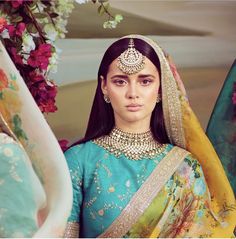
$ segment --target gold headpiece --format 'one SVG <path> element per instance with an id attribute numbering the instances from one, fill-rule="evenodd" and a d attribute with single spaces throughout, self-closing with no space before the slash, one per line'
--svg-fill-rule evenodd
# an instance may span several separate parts
<path id="1" fill-rule="evenodd" d="M 145 57 L 145 56 L 137 50 L 136 50 L 134 46 L 134 42 L 132 38 L 131 38 L 129 42 L 128 49 L 123 52 L 118 58 L 118 63 L 117 65 L 120 70 L 127 74 L 132 74 L 136 73 L 140 71 L 144 68 L 145 62 L 144 63 Z"/>

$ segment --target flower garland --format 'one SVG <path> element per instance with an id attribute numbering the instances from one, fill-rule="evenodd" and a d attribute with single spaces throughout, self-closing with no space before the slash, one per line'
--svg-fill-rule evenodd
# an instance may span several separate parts
<path id="1" fill-rule="evenodd" d="M 55 104 L 55 99 L 57 92 L 57 87 L 54 82 L 48 79 L 49 72 L 56 72 L 57 68 L 59 49 L 55 46 L 55 42 L 57 39 L 65 37 L 67 20 L 74 7 L 74 0 L 60 0 L 55 1 L 41 0 L 0 0 L 0 38 L 16 66 L 26 83 L 31 93 L 42 112 L 54 112 L 58 109 Z M 107 14 L 108 16 L 108 21 L 104 23 L 104 28 L 114 28 L 122 19 L 121 15 L 112 16 L 109 11 L 109 5 L 108 0 L 91 0 L 94 3 L 99 3 L 98 11 L 100 15 Z M 80 4 L 88 2 L 90 0 L 75 0 L 76 2 Z"/>
<path id="2" fill-rule="evenodd" d="M 59 38 L 64 38 L 66 31 L 65 26 L 69 15 L 73 8 L 73 0 L 42 1 L 24 0 L 15 0 L 13 1 L 5 0 L 0 2 L 0 38 L 16 66 L 26 83 L 31 93 L 42 112 L 52 112 L 56 111 L 55 98 L 57 92 L 57 88 L 54 82 L 49 80 L 48 77 L 49 71 L 56 71 L 56 67 L 58 58 L 58 50 L 53 42 Z"/>

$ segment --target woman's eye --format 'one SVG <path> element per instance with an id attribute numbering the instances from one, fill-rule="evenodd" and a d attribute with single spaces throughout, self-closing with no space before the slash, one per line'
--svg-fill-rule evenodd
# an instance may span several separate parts
<path id="1" fill-rule="evenodd" d="M 153 80 L 147 79 L 143 79 L 141 82 L 142 85 L 149 85 L 152 81 Z"/>
<path id="2" fill-rule="evenodd" d="M 124 80 L 115 80 L 114 83 L 119 86 L 122 86 L 126 84 L 126 81 Z"/>

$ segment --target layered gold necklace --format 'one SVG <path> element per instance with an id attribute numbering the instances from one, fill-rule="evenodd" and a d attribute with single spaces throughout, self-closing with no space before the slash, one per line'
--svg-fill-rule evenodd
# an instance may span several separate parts
<path id="1" fill-rule="evenodd" d="M 135 160 L 140 160 L 144 158 L 152 159 L 165 150 L 165 144 L 161 144 L 156 141 L 153 136 L 150 130 L 144 133 L 131 133 L 125 132 L 115 127 L 110 133 L 109 135 L 106 135 L 92 141 L 100 146 L 101 146 L 111 153 L 118 157 L 122 154 L 126 156 L 128 159 Z"/>

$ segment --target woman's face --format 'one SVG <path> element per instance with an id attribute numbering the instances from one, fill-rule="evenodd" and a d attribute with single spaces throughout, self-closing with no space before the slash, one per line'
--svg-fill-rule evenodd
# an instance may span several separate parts
<path id="1" fill-rule="evenodd" d="M 106 80 L 102 78 L 102 88 L 103 94 L 109 96 L 114 113 L 115 120 L 116 126 L 124 130 L 131 131 L 137 129 L 136 132 L 138 131 L 142 132 L 149 129 L 150 125 L 151 115 L 156 103 L 160 85 L 160 79 L 158 71 L 154 64 L 146 57 L 145 60 L 145 67 L 140 71 L 134 74 L 130 75 L 126 74 L 120 70 L 117 66 L 117 59 L 114 60 L 109 67 L 109 68 Z"/>

